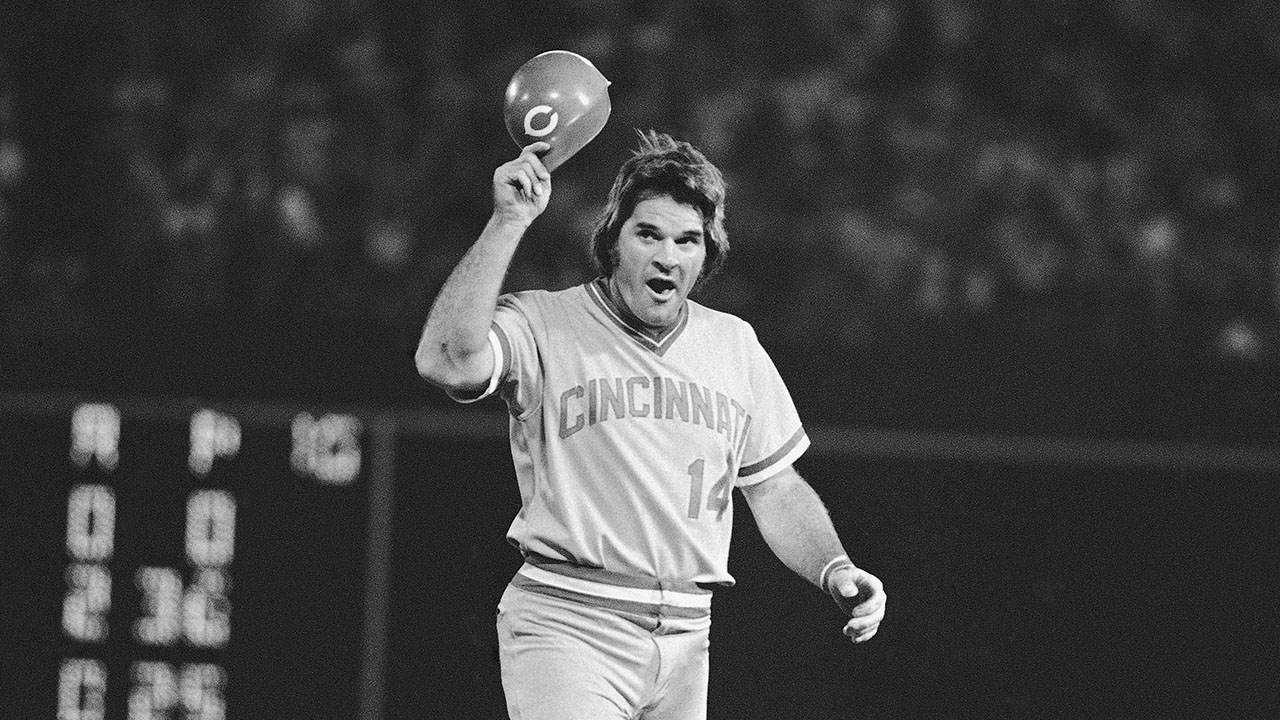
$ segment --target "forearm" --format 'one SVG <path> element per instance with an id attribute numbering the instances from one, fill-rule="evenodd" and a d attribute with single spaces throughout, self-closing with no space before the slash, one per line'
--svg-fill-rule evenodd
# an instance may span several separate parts
<path id="1" fill-rule="evenodd" d="M 477 240 L 450 274 L 433 303 L 415 354 L 415 362 L 420 375 L 436 384 L 450 386 L 474 378 L 474 357 L 487 352 L 489 330 L 503 282 L 526 226 L 504 221 L 496 213 L 490 219 Z"/>
<path id="2" fill-rule="evenodd" d="M 784 474 L 743 490 L 761 533 L 770 548 L 785 565 L 802 577 L 825 591 L 829 591 L 825 582 L 834 568 L 848 564 L 848 556 L 831 521 L 825 506 L 813 488 L 793 470 L 788 470 Z"/>

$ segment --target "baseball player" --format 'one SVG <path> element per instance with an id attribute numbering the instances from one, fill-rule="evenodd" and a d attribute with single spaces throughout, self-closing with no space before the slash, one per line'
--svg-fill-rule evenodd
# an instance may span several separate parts
<path id="1" fill-rule="evenodd" d="M 591 241 L 599 279 L 561 291 L 531 291 L 500 295 L 503 279 L 523 233 L 549 203 L 552 178 L 538 157 L 550 146 L 534 142 L 493 174 L 494 212 L 480 236 L 449 277 L 432 306 L 415 358 L 419 374 L 462 403 L 498 394 L 510 412 L 510 445 L 523 503 L 507 534 L 526 559 L 500 599 L 497 622 L 503 686 L 510 715 L 514 720 L 690 719 L 705 718 L 712 589 L 733 584 L 727 565 L 733 514 L 733 488 L 741 490 L 768 545 L 788 567 L 827 592 L 850 614 L 843 632 L 859 643 L 874 636 L 885 612 L 885 594 L 879 579 L 851 563 L 818 496 L 791 466 L 810 443 L 784 383 L 747 322 L 687 299 L 689 292 L 723 265 L 729 246 L 723 225 L 725 185 L 720 173 L 694 146 L 651 131 L 640 136 L 640 148 L 621 167 Z"/>

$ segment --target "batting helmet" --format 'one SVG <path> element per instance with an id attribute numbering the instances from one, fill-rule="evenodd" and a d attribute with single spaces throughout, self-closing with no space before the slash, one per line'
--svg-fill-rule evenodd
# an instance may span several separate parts
<path id="1" fill-rule="evenodd" d="M 538 55 L 524 63 L 514 74 L 506 89 L 504 108 L 505 125 L 518 146 L 523 147 L 538 140 L 548 142 L 552 148 L 541 157 L 544 165 L 552 171 L 576 153 L 596 136 L 606 123 L 611 109 L 608 87 L 610 83 L 590 61 L 578 54 L 562 50 L 553 50 Z"/>

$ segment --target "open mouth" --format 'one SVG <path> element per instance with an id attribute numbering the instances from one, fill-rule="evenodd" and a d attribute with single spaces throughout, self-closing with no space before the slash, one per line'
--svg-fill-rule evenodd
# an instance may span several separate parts
<path id="1" fill-rule="evenodd" d="M 663 278 L 652 278 L 645 283 L 653 294 L 661 299 L 665 299 L 676 291 L 676 285 L 673 281 Z"/>

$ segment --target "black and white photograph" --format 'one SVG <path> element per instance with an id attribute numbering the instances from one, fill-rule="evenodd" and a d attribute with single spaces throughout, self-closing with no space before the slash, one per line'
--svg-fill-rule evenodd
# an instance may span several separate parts
<path id="1" fill-rule="evenodd" d="M 1280 718 L 1280 5 L 1262 0 L 774 0 L 438 0 L 13 0 L 0 5 L 0 711 L 4 720 L 1104 720 Z"/>

